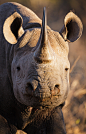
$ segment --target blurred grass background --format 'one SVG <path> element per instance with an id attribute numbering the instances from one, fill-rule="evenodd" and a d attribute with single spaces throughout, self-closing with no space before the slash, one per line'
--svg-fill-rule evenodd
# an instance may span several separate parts
<path id="1" fill-rule="evenodd" d="M 86 134 L 86 35 L 86 0 L 15 0 L 15 2 L 21 3 L 22 4 L 28 7 L 34 11 L 40 18 L 42 18 L 42 14 L 43 8 L 45 5 L 47 9 L 47 12 L 48 24 L 53 30 L 60 31 L 63 25 L 63 20 L 66 14 L 71 10 L 77 14 L 81 19 L 83 24 L 83 34 L 81 38 L 77 41 L 69 44 L 70 49 L 69 56 L 69 60 L 71 65 L 70 78 L 70 91 L 64 107 L 63 110 L 64 117 L 66 126 L 67 134 Z M 2 4 L 6 2 L 10 2 L 10 0 L 0 0 L 0 4 Z M 14 0 L 11 0 L 12 3 Z"/>

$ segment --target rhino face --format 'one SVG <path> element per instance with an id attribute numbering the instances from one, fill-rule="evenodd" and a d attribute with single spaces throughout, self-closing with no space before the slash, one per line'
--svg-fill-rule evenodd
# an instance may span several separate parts
<path id="1" fill-rule="evenodd" d="M 16 18 L 18 19 L 17 24 L 18 24 L 18 28 L 14 29 L 14 24 L 11 24 L 11 30 L 9 31 L 10 36 L 14 37 L 14 39 L 7 37 L 6 33 L 5 26 L 7 22 L 5 22 L 3 30 L 4 35 L 7 40 L 8 41 L 13 44 L 17 43 L 14 47 L 14 54 L 13 59 L 11 65 L 11 73 L 13 85 L 13 89 L 14 95 L 19 102 L 28 106 L 37 107 L 41 107 L 39 106 L 46 107 L 50 107 L 57 106 L 64 102 L 67 96 L 69 88 L 69 74 L 70 64 L 68 58 L 68 54 L 69 50 L 68 41 L 74 42 L 72 41 L 74 41 L 81 36 L 82 30 L 82 24 L 80 20 L 75 14 L 71 12 L 66 16 L 65 21 L 64 27 L 62 29 L 60 33 L 54 31 L 47 27 L 46 22 L 46 17 L 45 10 L 44 8 L 42 24 L 42 28 L 30 28 L 24 31 L 22 27 L 22 19 L 18 13 L 14 13 L 11 17 L 15 18 L 14 19 L 13 22 L 16 25 L 15 17 Z"/>
<path id="2" fill-rule="evenodd" d="M 21 42 L 24 42 L 24 39 L 30 35 L 30 32 L 32 32 L 30 39 L 30 42 L 27 41 L 27 45 L 21 48 L 22 47 L 17 48 L 16 51 L 15 55 L 12 62 L 12 73 L 13 87 L 14 93 L 19 102 L 23 103 L 27 105 L 42 105 L 47 106 L 52 104 L 54 105 L 58 105 L 58 104 L 63 102 L 67 96 L 69 85 L 69 70 L 70 66 L 67 55 L 68 55 L 68 45 L 63 39 L 63 42 L 66 47 L 60 46 L 62 44 L 59 44 L 61 40 L 60 41 L 61 36 L 57 32 L 56 34 L 58 41 L 58 43 L 56 40 L 54 36 L 55 35 L 50 34 L 53 32 L 50 30 L 48 31 L 50 32 L 48 36 L 50 37 L 48 49 L 46 54 L 47 56 L 48 52 L 51 54 L 46 57 L 44 57 L 43 62 L 41 58 L 37 59 L 38 49 L 39 49 L 37 46 L 31 47 L 30 44 L 33 43 L 33 38 L 34 36 L 37 44 L 38 39 L 33 33 L 33 29 L 32 31 L 26 31 L 26 32 L 23 36 L 23 41 L 21 37 L 20 44 L 21 47 Z M 38 32 L 37 36 L 38 34 L 40 37 L 40 29 L 36 29 L 34 30 L 36 33 Z M 64 53 L 66 54 L 64 56 L 60 56 Z M 58 52 L 58 48 L 59 46 L 59 50 Z"/>

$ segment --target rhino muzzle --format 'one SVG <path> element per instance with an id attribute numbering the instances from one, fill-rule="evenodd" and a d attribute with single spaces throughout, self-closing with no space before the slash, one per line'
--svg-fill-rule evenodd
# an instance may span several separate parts
<path id="1" fill-rule="evenodd" d="M 58 84 L 54 85 L 54 87 L 53 88 L 49 88 L 46 83 L 40 83 L 42 84 L 38 83 L 39 84 L 34 86 L 34 83 L 28 82 L 26 86 L 26 90 L 27 94 L 40 99 L 41 100 L 47 98 L 51 98 L 53 96 L 58 96 L 60 92 L 60 85 Z M 36 87 L 37 86 L 37 88 L 33 88 Z"/>

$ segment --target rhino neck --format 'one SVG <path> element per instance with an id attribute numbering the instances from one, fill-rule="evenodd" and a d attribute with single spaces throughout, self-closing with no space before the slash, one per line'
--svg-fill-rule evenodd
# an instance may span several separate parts
<path id="1" fill-rule="evenodd" d="M 7 118 L 8 114 L 10 115 L 11 114 L 13 110 L 14 100 L 14 96 L 12 90 L 11 74 L 11 69 L 10 65 L 11 66 L 9 58 L 10 60 L 10 53 L 11 55 L 11 59 L 13 56 L 14 55 L 9 52 L 11 52 L 11 49 L 12 45 L 9 45 L 7 42 L 4 47 L 4 44 L 2 41 L 3 47 L 1 47 L 0 60 L 0 66 L 1 64 L 0 68 L 1 72 L 0 70 L 0 114 L 6 118 Z M 5 49 L 2 49 L 3 48 Z"/>
<path id="2" fill-rule="evenodd" d="M 14 97 L 13 109 L 12 106 L 10 110 L 10 107 L 8 111 L 9 111 L 9 112 L 5 114 L 5 113 L 1 115 L 3 116 L 7 119 L 8 123 L 17 127 L 17 129 L 22 129 L 20 130 L 26 129 L 24 128 L 28 126 L 26 125 L 28 125 L 32 122 L 34 121 L 37 116 L 41 111 L 41 110 L 28 106 L 26 106 L 22 104 L 20 104 Z"/>
<path id="3" fill-rule="evenodd" d="M 45 119 L 46 121 L 48 116 L 49 118 L 51 111 L 54 109 L 52 108 L 48 108 L 50 109 L 46 108 L 45 109 L 43 108 L 35 108 L 28 106 L 27 106 L 20 104 L 15 98 L 15 103 L 14 108 L 15 106 L 13 113 L 12 111 L 12 115 L 11 116 L 9 112 L 8 120 L 7 118 L 8 121 L 19 129 L 24 130 L 26 132 L 30 129 L 31 125 L 34 129 L 36 124 L 38 128 L 39 126 L 40 128 L 40 126 L 44 121 Z"/>
<path id="4" fill-rule="evenodd" d="M 66 134 L 65 123 L 64 125 L 64 120 L 61 108 L 60 106 L 57 107 L 49 109 L 47 109 L 40 111 L 38 115 L 36 116 L 35 120 L 33 120 L 30 124 L 29 123 L 23 131 L 27 132 L 26 133 L 30 132 L 30 134 L 35 134 L 33 133 L 38 134 L 56 134 L 58 131 L 58 134 Z"/>
<path id="5" fill-rule="evenodd" d="M 7 73 L 11 86 L 12 87 L 13 87 L 12 84 L 11 71 L 11 64 L 13 59 L 14 51 L 14 45 L 11 45 L 7 44 L 6 47 L 6 65 Z"/>

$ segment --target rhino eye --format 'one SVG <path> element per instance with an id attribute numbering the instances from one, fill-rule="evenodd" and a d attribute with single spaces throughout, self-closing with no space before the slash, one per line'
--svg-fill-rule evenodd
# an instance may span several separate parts
<path id="1" fill-rule="evenodd" d="M 20 71 L 20 67 L 18 65 L 17 70 L 18 71 Z"/>
<path id="2" fill-rule="evenodd" d="M 67 72 L 69 68 L 65 68 L 66 73 Z"/>

